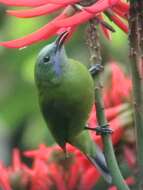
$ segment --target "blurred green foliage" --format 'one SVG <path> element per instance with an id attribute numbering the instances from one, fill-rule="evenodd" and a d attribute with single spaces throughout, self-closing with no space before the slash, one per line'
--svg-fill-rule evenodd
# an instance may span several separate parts
<path id="1" fill-rule="evenodd" d="M 0 150 L 3 151 L 3 156 L 7 161 L 7 153 L 12 147 L 17 146 L 22 149 L 31 148 L 37 147 L 39 143 L 43 143 L 50 144 L 54 143 L 54 142 L 50 134 L 40 113 L 38 103 L 38 99 L 34 82 L 34 66 L 37 54 L 42 47 L 46 44 L 53 40 L 53 39 L 47 41 L 36 44 L 21 50 L 17 49 L 8 49 L 0 47 L 0 104 L 0 139 L 7 140 L 7 148 L 3 147 L 1 142 L 0 146 Z M 1 41 L 13 39 L 23 36 L 34 31 L 49 21 L 50 17 L 44 17 L 29 19 L 20 19 L 8 16 L 5 13 L 5 8 L 0 5 L 0 39 Z M 125 34 L 119 29 L 114 25 L 113 26 L 116 31 L 113 35 L 113 40 L 109 41 L 101 34 L 100 34 L 103 59 L 104 64 L 111 60 L 115 60 L 119 61 L 124 65 L 128 60 L 128 48 L 127 35 Z M 88 64 L 88 51 L 85 42 L 86 35 L 85 37 L 84 33 L 86 26 L 81 26 L 73 36 L 70 41 L 67 45 L 67 51 L 70 57 L 81 61 L 85 64 Z"/>

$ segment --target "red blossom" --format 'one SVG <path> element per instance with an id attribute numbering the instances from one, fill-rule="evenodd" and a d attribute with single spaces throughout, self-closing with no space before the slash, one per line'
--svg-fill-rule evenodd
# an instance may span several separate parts
<path id="1" fill-rule="evenodd" d="M 121 18 L 127 19 L 126 15 L 128 14 L 128 9 L 129 7 L 127 3 L 123 2 L 120 0 L 99 0 L 91 5 L 89 6 L 82 6 L 82 2 L 79 1 L 81 0 L 28 0 L 0 0 L 0 3 L 2 3 L 9 6 L 19 6 L 24 7 L 22 6 L 32 7 L 31 9 L 19 10 L 8 10 L 7 13 L 14 16 L 24 18 L 34 17 L 44 15 L 50 14 L 58 10 L 63 9 L 64 9 L 62 13 L 61 13 L 54 19 L 38 30 L 24 37 L 18 39 L 5 42 L 1 42 L 0 45 L 3 46 L 10 48 L 21 48 L 43 40 L 46 40 L 60 32 L 62 30 L 66 30 L 70 28 L 72 33 L 74 28 L 87 21 L 94 17 L 97 17 L 104 21 L 104 17 L 101 17 L 102 13 L 103 13 L 110 9 L 110 19 L 118 25 L 123 31 L 127 32 L 128 28 L 124 22 L 124 21 L 117 16 L 123 17 Z M 109 38 L 110 34 L 109 28 L 101 22 L 99 22 L 105 36 Z M 76 4 L 77 3 L 81 3 L 79 7 L 79 4 L 78 4 L 79 10 L 77 10 L 71 6 Z"/>
<path id="2" fill-rule="evenodd" d="M 32 167 L 30 168 L 23 163 L 22 162 L 20 157 L 19 150 L 15 149 L 12 156 L 12 165 L 8 167 L 4 167 L 2 163 L 0 165 L 0 172 L 1 170 L 0 179 L 0 187 L 5 190 L 14 190 L 18 188 L 20 189 L 22 188 L 32 190 L 49 190 L 53 189 L 62 190 L 71 190 L 73 189 L 82 190 L 83 184 L 85 184 L 88 188 L 90 184 L 95 185 L 100 176 L 96 169 L 90 163 L 82 154 L 73 147 L 69 145 L 67 146 L 69 151 L 69 157 L 65 161 L 65 156 L 62 150 L 57 146 L 49 147 L 43 146 L 45 145 L 40 145 L 40 150 L 32 150 L 25 153 L 33 159 Z M 87 175 L 83 175 L 84 172 Z"/>
<path id="3" fill-rule="evenodd" d="M 91 190 L 95 185 L 99 179 L 100 176 L 98 171 L 93 168 L 92 168 L 85 173 L 84 174 L 80 185 L 80 189 L 85 190 Z M 96 179 L 95 177 L 96 175 Z"/>
<path id="4" fill-rule="evenodd" d="M 126 76 L 121 68 L 114 62 L 112 62 L 109 66 L 111 70 L 111 79 L 110 81 L 111 85 L 109 85 L 105 86 L 104 92 L 104 96 L 105 108 L 110 107 L 118 105 L 122 103 L 126 100 L 130 99 L 131 90 L 132 88 L 131 84 L 131 80 Z"/>
<path id="5" fill-rule="evenodd" d="M 0 3 L 2 3 L 9 6 L 33 6 L 31 7 L 35 6 L 39 6 L 47 3 L 47 0 L 0 0 Z"/>
<path id="6" fill-rule="evenodd" d="M 82 184 L 85 183 L 90 183 L 90 177 L 88 177 L 88 173 L 89 173 L 90 176 L 91 174 L 90 170 L 92 170 L 92 174 L 94 174 L 94 179 L 92 183 L 93 184 L 95 185 L 97 180 L 100 176 L 96 169 L 92 166 L 88 160 L 76 149 L 73 147 L 69 145 L 67 145 L 67 149 L 69 156 L 69 161 L 67 162 L 68 166 L 64 161 L 64 166 L 60 165 L 60 162 L 62 163 L 62 161 L 64 155 L 63 151 L 58 146 L 48 147 L 44 147 L 44 145 L 40 145 L 40 149 L 42 146 L 44 151 L 45 148 L 45 152 L 41 152 L 41 150 L 36 150 L 26 151 L 25 154 L 31 157 L 35 160 L 34 163 L 31 175 L 32 177 L 32 184 L 33 189 L 31 190 L 38 190 L 38 186 L 42 190 L 48 190 L 43 188 L 45 187 L 41 185 L 44 180 L 48 183 L 47 186 L 49 189 L 53 187 L 56 189 L 65 190 L 69 190 L 76 189 L 81 190 L 82 188 Z M 87 177 L 82 173 L 85 171 L 89 171 L 86 175 Z M 86 178 L 87 178 L 88 178 L 88 182 L 85 182 Z M 58 162 L 58 156 L 61 160 L 61 161 L 59 160 Z M 68 169 L 64 169 L 64 167 L 68 167 Z M 72 155 L 76 155 L 73 158 Z M 35 187 L 36 189 L 33 188 Z"/>
<path id="7" fill-rule="evenodd" d="M 91 6 L 87 8 L 83 9 L 83 11 L 79 13 L 77 13 L 69 18 L 68 19 L 64 19 L 58 22 L 57 23 L 58 26 L 63 27 L 67 27 L 81 24 L 82 23 L 86 22 L 90 19 L 94 17 L 95 17 L 95 15 L 100 13 L 104 11 L 108 8 L 113 6 L 117 3 L 118 3 L 119 0 L 111 0 L 113 1 L 107 0 L 100 0 L 98 1 L 94 4 Z"/>
<path id="8" fill-rule="evenodd" d="M 59 167 L 56 166 L 58 165 L 52 164 L 51 164 L 49 169 L 50 171 L 49 170 L 49 174 L 51 177 L 53 182 L 54 182 L 56 189 L 61 190 L 66 190 L 67 189 L 66 186 L 66 182 L 65 184 L 66 181 L 65 176 L 63 171 L 61 171 Z"/>
<path id="9" fill-rule="evenodd" d="M 12 158 L 12 164 L 9 168 L 8 166 L 8 174 L 10 183 L 12 187 L 15 187 L 16 186 L 20 188 L 26 187 L 29 182 L 28 167 L 23 163 L 22 163 L 21 159 L 20 152 L 19 150 L 15 148 L 13 151 Z"/>
<path id="10" fill-rule="evenodd" d="M 31 185 L 31 189 L 29 190 L 48 190 L 51 184 L 51 182 L 48 175 L 48 165 L 47 167 L 46 163 L 39 159 L 35 159 L 33 163 L 33 166 L 31 170 L 30 177 Z"/>
<path id="11" fill-rule="evenodd" d="M 60 165 L 60 160 L 58 163 L 57 157 L 60 156 L 61 161 L 62 164 L 62 159 L 65 159 L 64 157 L 62 158 L 60 154 L 64 156 L 64 154 L 62 150 L 56 146 L 51 147 L 53 148 L 48 148 L 50 152 L 47 151 L 44 153 L 49 155 L 42 158 L 42 155 L 41 157 L 41 162 L 46 164 L 47 168 L 44 176 L 48 176 L 46 175 L 46 171 L 50 180 L 48 183 L 48 187 L 55 187 L 55 189 L 66 190 L 78 189 L 79 190 L 83 189 L 83 183 L 85 188 L 89 186 L 89 184 L 95 185 L 100 176 L 98 172 L 83 155 L 83 154 L 73 147 L 69 145 L 67 145 L 67 150 L 69 155 L 69 159 L 68 163 L 64 162 L 64 166 Z M 34 180 L 37 185 L 34 187 L 39 187 L 43 190 L 42 186 L 40 186 L 40 182 L 38 185 L 36 182 L 36 178 L 32 180 L 34 185 Z M 39 161 L 39 157 L 38 154 L 37 154 L 38 158 L 36 157 L 34 157 L 35 162 L 38 159 Z M 32 150 L 31 155 L 36 152 Z M 40 174 L 35 173 L 35 177 Z M 76 156 L 72 157 L 73 153 Z M 42 182 L 45 180 L 41 178 Z M 93 174 L 92 179 L 90 176 Z M 46 161 L 45 158 L 48 157 Z M 44 175 L 42 173 L 41 177 Z M 38 153 L 39 150 L 37 150 L 37 153 Z M 40 155 L 42 153 L 40 152 L 39 152 Z M 37 172 L 39 171 L 37 168 Z M 85 173 L 83 176 L 83 172 Z M 56 157 L 53 156 L 55 155 Z"/>
<path id="12" fill-rule="evenodd" d="M 108 30 L 110 29 L 108 29 L 101 24 L 100 23 L 100 27 L 103 34 L 108 40 L 111 40 L 111 32 Z M 101 13 L 98 17 L 101 19 L 99 20 L 104 20 L 104 18 L 102 14 Z"/>
<path id="13" fill-rule="evenodd" d="M 5 42 L 1 42 L 0 45 L 10 48 L 19 48 L 24 47 L 31 44 L 35 43 L 35 42 L 47 39 L 50 37 L 52 37 L 58 30 L 58 28 L 52 23 L 56 20 L 59 20 L 67 16 L 64 13 L 62 14 L 55 18 L 56 19 L 52 21 L 47 24 L 35 32 L 32 33 L 22 38 L 20 38 L 18 39 Z"/>
<path id="14" fill-rule="evenodd" d="M 134 168 L 136 165 L 136 155 L 135 157 L 136 153 L 135 155 L 135 149 L 132 147 L 130 147 L 126 145 L 124 148 L 124 157 L 126 160 L 129 166 L 129 167 Z"/>
<path id="15" fill-rule="evenodd" d="M 42 15 L 51 13 L 58 10 L 59 9 L 65 6 L 66 5 L 60 4 L 47 4 L 45 5 L 44 5 L 34 8 L 26 10 L 7 10 L 7 13 L 10 15 L 22 18 L 35 17 L 40 16 Z"/>
<path id="16" fill-rule="evenodd" d="M 20 158 L 20 154 L 19 150 L 15 148 L 13 151 L 13 157 L 12 162 L 13 170 L 16 171 L 20 170 L 22 167 L 21 159 Z"/>
<path id="17" fill-rule="evenodd" d="M 12 190 L 10 186 L 9 178 L 7 168 L 6 169 L 1 161 L 0 163 L 0 188 L 4 189 L 5 190 Z"/>
<path id="18" fill-rule="evenodd" d="M 70 190 L 74 189 L 79 182 L 81 177 L 81 173 L 80 175 L 79 171 L 77 175 L 77 165 L 75 164 L 71 166 L 71 175 L 67 184 L 68 189 Z"/>
<path id="19" fill-rule="evenodd" d="M 47 161 L 50 155 L 53 150 L 59 150 L 59 146 L 56 147 L 55 145 L 52 149 L 50 147 L 46 147 L 44 144 L 40 144 L 39 147 L 39 149 L 37 150 L 29 151 L 25 151 L 24 154 L 25 156 L 31 158 L 35 158 Z"/>
<path id="20" fill-rule="evenodd" d="M 121 29 L 126 33 L 128 33 L 128 27 L 121 19 L 121 18 L 116 15 L 112 12 L 109 12 L 109 10 L 107 15 L 109 16 L 110 20 L 111 20 Z M 116 12 L 117 12 L 117 11 L 116 10 Z M 120 15 L 121 17 L 121 14 Z"/>

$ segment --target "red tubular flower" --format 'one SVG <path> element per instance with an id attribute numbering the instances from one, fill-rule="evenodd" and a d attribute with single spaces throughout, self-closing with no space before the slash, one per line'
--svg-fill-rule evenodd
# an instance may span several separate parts
<path id="1" fill-rule="evenodd" d="M 132 148 L 126 145 L 124 148 L 124 156 L 129 166 L 129 167 L 134 168 L 136 164 L 136 158 L 135 154 L 136 156 L 135 149 Z"/>
<path id="2" fill-rule="evenodd" d="M 29 168 L 23 163 L 22 163 L 21 159 L 20 152 L 19 150 L 15 148 L 13 151 L 12 158 L 12 164 L 9 168 L 8 166 L 8 176 L 10 183 L 12 187 L 13 190 L 14 187 L 18 187 L 19 189 L 24 188 L 26 188 L 29 182 L 29 176 L 28 172 Z"/>
<path id="3" fill-rule="evenodd" d="M 6 169 L 0 161 L 0 188 L 4 189 L 5 190 L 12 190 L 10 186 L 10 184 L 8 174 L 7 167 Z"/>
<path id="4" fill-rule="evenodd" d="M 111 40 L 111 32 L 105 27 L 101 24 L 100 25 L 101 30 L 105 37 L 109 40 Z M 99 20 L 104 20 L 104 18 L 102 14 L 101 13 L 98 17 L 101 19 Z"/>
<path id="5" fill-rule="evenodd" d="M 109 66 L 111 70 L 111 86 L 107 86 L 104 90 L 104 96 L 105 108 L 114 106 L 119 105 L 125 101 L 126 99 L 126 101 L 130 99 L 131 90 L 132 88 L 131 84 L 131 80 L 126 76 L 121 68 L 114 62 L 112 62 Z M 120 85 L 121 84 L 123 85 Z"/>
<path id="6" fill-rule="evenodd" d="M 53 182 L 54 182 L 56 189 L 61 190 L 66 190 L 67 188 L 66 189 L 65 177 L 63 173 L 63 171 L 61 171 L 59 167 L 55 164 L 51 164 L 49 170 L 49 174 L 51 177 Z"/>
<path id="7" fill-rule="evenodd" d="M 83 9 L 83 11 L 74 15 L 67 19 L 64 19 L 58 22 L 57 25 L 61 27 L 67 27 L 81 24 L 82 23 L 86 22 L 90 19 L 94 17 L 95 17 L 95 15 L 100 13 L 104 11 L 108 8 L 113 6 L 117 4 L 115 3 L 118 3 L 118 0 L 111 0 L 113 1 L 105 0 L 99 0 L 98 2 L 87 8 Z"/>
<path id="8" fill-rule="evenodd" d="M 127 26 L 124 23 L 118 16 L 122 17 L 126 19 L 127 19 L 125 15 L 127 15 L 128 11 L 128 4 L 125 3 L 120 0 L 99 0 L 91 5 L 89 6 L 82 6 L 82 1 L 78 0 L 23 0 L 0 0 L 0 3 L 2 3 L 9 6 L 23 6 L 32 7 L 31 9 L 21 10 L 9 10 L 6 12 L 10 15 L 22 18 L 29 18 L 43 15 L 50 14 L 58 10 L 63 9 L 65 10 L 61 13 L 61 14 L 41 28 L 35 32 L 24 37 L 18 39 L 5 42 L 1 42 L 0 45 L 3 46 L 11 48 L 21 48 L 32 44 L 38 42 L 42 40 L 46 40 L 60 32 L 62 30 L 66 30 L 70 28 L 72 33 L 74 28 L 94 17 L 97 17 L 104 21 L 104 18 L 100 17 L 101 14 L 105 11 L 110 9 L 110 13 L 113 15 L 109 18 L 116 24 L 124 31 L 127 32 L 128 30 Z M 103 31 L 105 35 L 105 36 L 109 38 L 110 29 L 101 22 L 99 22 Z M 72 7 L 74 4 L 76 7 L 77 3 L 79 11 Z"/>
<path id="9" fill-rule="evenodd" d="M 47 4 L 45 5 L 44 5 L 34 8 L 27 10 L 19 10 L 21 11 L 17 10 L 19 11 L 15 10 L 7 10 L 7 13 L 10 15 L 22 18 L 35 17 L 40 16 L 42 15 L 51 13 L 58 10 L 59 9 L 65 6 L 64 4 Z"/>
<path id="10" fill-rule="evenodd" d="M 46 163 L 39 159 L 35 159 L 33 163 L 33 166 L 31 170 L 30 177 L 31 186 L 30 190 L 48 190 L 51 184 L 51 181 L 48 175 L 48 167 Z"/>
<path id="11" fill-rule="evenodd" d="M 77 164 L 75 164 L 71 166 L 71 170 L 69 171 L 71 171 L 71 175 L 67 184 L 67 189 L 69 190 L 73 190 L 79 182 L 81 177 L 81 173 L 80 175 L 79 171 L 77 175 Z"/>
<path id="12" fill-rule="evenodd" d="M 91 190 L 95 185 L 99 179 L 100 175 L 99 175 L 98 171 L 93 168 L 90 169 L 86 172 L 84 174 L 80 185 L 80 189 L 85 190 Z M 95 177 L 96 175 L 96 179 Z"/>
<path id="13" fill-rule="evenodd" d="M 21 159 L 20 158 L 20 154 L 19 150 L 15 148 L 13 151 L 13 159 L 12 160 L 13 170 L 16 171 L 20 170 L 22 167 Z"/>
<path id="14" fill-rule="evenodd" d="M 32 189 L 29 190 L 40 190 L 38 189 L 45 190 L 53 189 L 62 190 L 71 190 L 75 189 L 79 190 L 83 190 L 83 186 L 86 190 L 86 186 L 87 188 L 95 185 L 100 176 L 100 175 L 96 169 L 92 165 L 79 151 L 70 145 L 67 145 L 67 149 L 69 156 L 67 162 L 66 162 L 64 153 L 63 152 L 58 146 L 48 147 L 43 146 L 45 145 L 41 145 L 40 144 L 40 149 L 37 150 L 26 151 L 25 154 L 33 158 L 34 159 L 34 163 L 30 173 L 32 185 Z M 42 151 L 40 150 L 42 147 Z M 45 152 L 43 152 L 44 150 L 45 148 Z M 91 189 L 90 187 L 89 190 Z"/>
<path id="15" fill-rule="evenodd" d="M 13 40 L 6 42 L 1 42 L 0 45 L 10 48 L 19 48 L 24 47 L 31 44 L 35 43 L 35 42 L 47 39 L 50 37 L 52 37 L 58 30 L 58 28 L 52 23 L 56 20 L 59 20 L 67 16 L 64 13 L 62 14 L 55 18 L 56 19 L 52 21 L 47 24 L 35 32 L 24 37 L 19 39 Z"/>
<path id="16" fill-rule="evenodd" d="M 65 1 L 61 0 L 0 0 L 0 3 L 2 3 L 9 6 L 21 6 L 32 7 L 39 6 L 49 3 L 54 3 L 58 4 L 57 3 L 61 4 L 65 4 L 74 3 L 78 2 L 78 0 L 63 0 Z"/>
<path id="17" fill-rule="evenodd" d="M 12 156 L 12 164 L 8 167 L 4 167 L 2 163 L 0 163 L 0 187 L 4 190 L 26 189 L 33 190 L 53 190 L 51 189 L 60 190 L 71 190 L 75 189 L 79 190 L 83 190 L 83 187 L 90 190 L 96 183 L 100 176 L 96 169 L 92 165 L 82 154 L 73 147 L 67 144 L 67 148 L 69 152 L 69 157 L 65 160 L 65 155 L 59 147 L 55 146 L 51 147 L 47 147 L 43 145 L 40 145 L 40 150 L 32 150 L 25 153 L 32 158 L 32 166 L 30 168 L 23 163 L 21 161 L 19 150 L 15 149 Z"/>
<path id="18" fill-rule="evenodd" d="M 129 9 L 129 5 L 123 1 L 120 0 L 117 5 L 117 7 L 116 5 L 117 9 L 124 13 L 126 12 L 127 13 Z"/>
<path id="19" fill-rule="evenodd" d="M 107 14 L 110 19 L 121 29 L 126 33 L 128 33 L 128 28 L 126 24 L 120 19 L 121 18 L 111 12 L 108 11 L 108 14 Z M 116 12 L 117 12 L 117 11 L 116 10 Z M 121 14 L 120 15 L 121 17 Z"/>

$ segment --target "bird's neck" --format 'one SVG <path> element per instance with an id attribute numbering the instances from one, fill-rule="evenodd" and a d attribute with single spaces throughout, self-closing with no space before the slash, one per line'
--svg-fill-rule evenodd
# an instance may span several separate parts
<path id="1" fill-rule="evenodd" d="M 64 70 L 65 70 L 68 63 L 68 59 L 65 53 L 62 53 L 62 56 L 57 53 L 53 60 L 52 67 L 53 67 L 54 75 L 56 75 L 57 78 L 60 78 L 63 74 Z"/>

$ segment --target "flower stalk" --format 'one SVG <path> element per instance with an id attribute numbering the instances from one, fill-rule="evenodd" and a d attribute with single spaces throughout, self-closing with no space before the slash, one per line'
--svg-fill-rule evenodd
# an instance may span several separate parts
<path id="1" fill-rule="evenodd" d="M 110 136 L 110 134 L 107 134 L 102 136 L 104 147 L 105 156 L 107 161 L 108 166 L 112 176 L 113 182 L 117 187 L 120 190 L 129 190 L 129 188 L 124 181 L 124 180 L 120 171 L 116 160 L 112 143 Z M 90 53 L 90 57 L 91 65 L 100 64 L 101 64 L 102 60 L 101 56 L 99 39 L 97 30 L 96 28 L 97 22 L 95 19 L 91 19 L 89 23 L 89 26 L 87 34 L 87 43 Z M 97 74 L 94 79 L 95 83 L 95 101 L 96 113 L 97 121 L 100 126 L 108 127 L 108 123 L 106 118 L 105 116 L 103 99 L 102 98 L 102 87 L 101 83 L 100 74 Z"/>
<path id="2" fill-rule="evenodd" d="M 133 87 L 133 91 L 134 111 L 135 124 L 136 136 L 137 154 L 138 174 L 137 180 L 138 182 L 138 188 L 139 190 L 143 189 L 143 138 L 143 89 L 143 40 L 143 13 L 142 14 L 143 6 L 143 2 L 140 0 L 130 0 L 129 21 L 129 27 L 130 33 L 129 33 L 130 53 L 130 66 L 132 78 Z"/>

